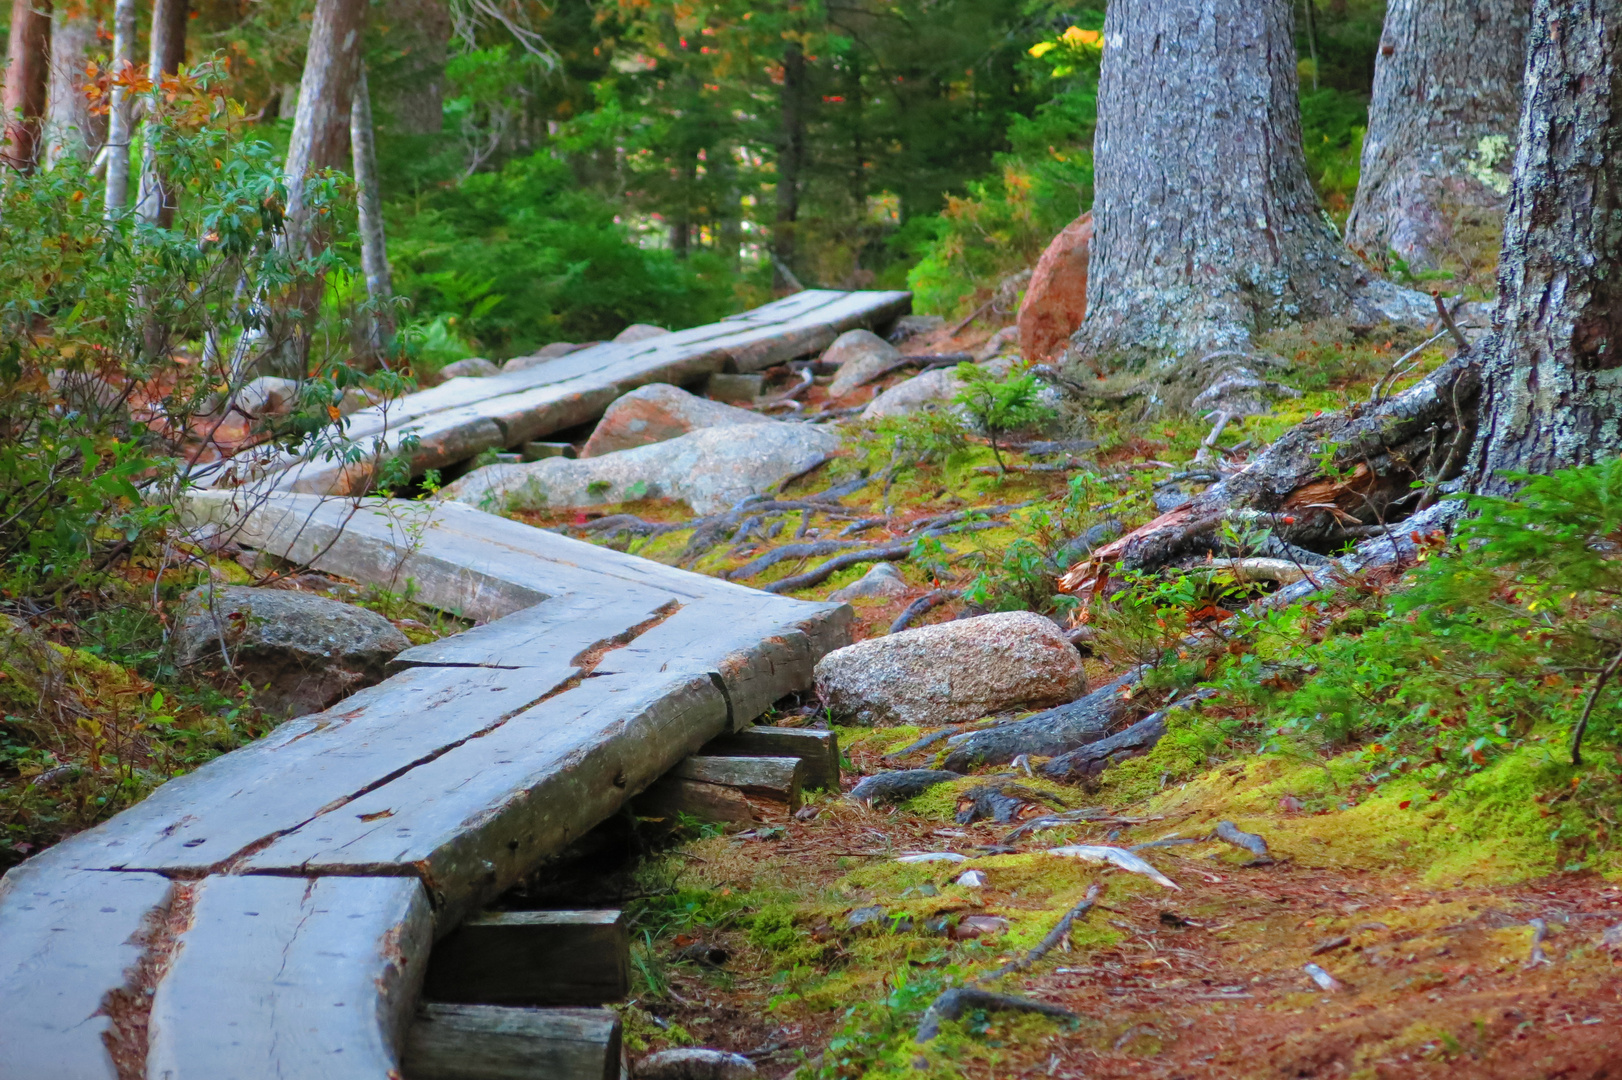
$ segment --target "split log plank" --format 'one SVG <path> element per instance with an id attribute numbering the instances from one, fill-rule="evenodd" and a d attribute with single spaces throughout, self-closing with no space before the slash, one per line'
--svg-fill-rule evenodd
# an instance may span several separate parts
<path id="1" fill-rule="evenodd" d="M 800 757 L 807 765 L 803 784 L 808 788 L 840 791 L 840 768 L 837 735 L 831 731 L 763 726 L 753 726 L 715 739 L 704 747 L 703 754 L 742 757 Z"/>
<path id="2" fill-rule="evenodd" d="M 750 795 L 762 796 L 785 804 L 791 812 L 800 808 L 805 766 L 802 759 L 793 757 L 737 757 L 693 756 L 681 761 L 670 774 L 679 779 L 731 787 Z"/>
<path id="3" fill-rule="evenodd" d="M 433 1004 L 425 1006 L 410 1030 L 405 1051 L 405 1080 L 619 1080 L 621 1064 L 621 1029 L 618 1017 L 607 1009 L 521 1009 L 487 1005 Z"/>
<path id="4" fill-rule="evenodd" d="M 170 903 L 173 883 L 160 875 L 72 870 L 54 849 L 11 869 L 0 882 L 0 1080 L 116 1080 L 117 1073 L 104 1040 L 113 1026 L 102 1008 L 109 994 L 125 986 L 128 971 L 134 968 L 143 951 L 138 941 L 143 930 L 161 920 Z"/>
<path id="5" fill-rule="evenodd" d="M 621 1000 L 629 993 L 629 933 L 624 913 L 618 910 L 493 912 L 472 917 L 436 945 L 430 957 L 425 992 L 433 1000 L 456 1003 L 531 1006 L 600 1005 Z"/>
<path id="6" fill-rule="evenodd" d="M 427 898 L 415 878 L 294 878 L 214 875 L 197 886 L 195 908 L 151 1004 L 147 1076 L 171 1080 L 387 1080 L 398 1075 L 400 1045 L 421 981 L 432 926 Z"/>
<path id="7" fill-rule="evenodd" d="M 640 816 L 674 821 L 679 815 L 686 815 L 706 821 L 751 824 L 755 821 L 755 810 L 746 796 L 737 788 L 667 776 L 657 781 L 635 801 L 635 811 Z"/>

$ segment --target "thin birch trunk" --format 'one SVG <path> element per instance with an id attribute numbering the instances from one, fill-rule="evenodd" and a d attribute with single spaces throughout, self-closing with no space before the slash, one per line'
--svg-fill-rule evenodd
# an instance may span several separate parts
<path id="1" fill-rule="evenodd" d="M 362 266 L 371 307 L 368 344 L 373 355 L 381 360 L 394 333 L 392 313 L 392 281 L 387 256 L 385 226 L 382 213 L 380 188 L 376 164 L 373 120 L 367 75 L 363 63 L 356 79 L 351 114 L 351 142 L 354 176 L 357 192 L 358 224 L 361 243 Z"/>
<path id="2" fill-rule="evenodd" d="M 176 74 L 184 61 L 189 7 L 188 0 L 155 0 L 152 15 L 148 68 L 148 76 L 155 86 L 160 86 L 163 76 Z M 149 117 L 145 125 L 142 152 L 142 165 L 136 213 L 146 223 L 167 227 L 172 221 L 174 209 L 174 194 L 165 184 L 158 164 L 155 118 Z"/>
<path id="3" fill-rule="evenodd" d="M 133 98 L 128 89 L 115 83 L 111 95 L 108 127 L 106 180 L 104 206 L 109 219 L 120 216 L 129 202 L 131 146 L 133 131 Z M 137 0 L 116 0 L 114 15 L 114 38 L 111 66 L 115 75 L 121 76 L 133 67 L 137 34 Z"/>
<path id="4" fill-rule="evenodd" d="M 45 166 L 50 169 L 65 157 L 73 157 L 88 162 L 105 138 L 105 118 L 92 115 L 89 100 L 84 91 L 86 65 L 96 42 L 97 22 L 90 10 L 80 7 L 53 10 L 45 133 Z"/>

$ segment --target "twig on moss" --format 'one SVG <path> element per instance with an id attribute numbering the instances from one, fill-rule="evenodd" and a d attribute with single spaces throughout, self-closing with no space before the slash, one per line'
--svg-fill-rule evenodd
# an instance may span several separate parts
<path id="1" fill-rule="evenodd" d="M 1089 888 L 1083 899 L 1070 909 L 1039 943 L 1023 957 L 1008 962 L 991 972 L 977 977 L 976 982 L 989 982 L 1015 972 L 1027 970 L 1065 939 L 1076 921 L 1086 916 L 1094 906 L 1102 888 L 1101 883 L 1095 882 Z"/>

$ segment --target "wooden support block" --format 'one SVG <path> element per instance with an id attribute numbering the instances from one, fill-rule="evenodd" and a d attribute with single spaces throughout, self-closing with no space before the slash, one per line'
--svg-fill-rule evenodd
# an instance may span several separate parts
<path id="1" fill-rule="evenodd" d="M 736 788 L 747 794 L 764 797 L 787 805 L 790 811 L 798 809 L 806 769 L 802 759 L 795 757 L 728 757 L 694 756 L 684 760 L 669 774 L 679 779 Z"/>
<path id="2" fill-rule="evenodd" d="M 686 814 L 703 820 L 751 824 L 755 821 L 754 811 L 745 795 L 736 788 L 684 779 L 667 775 L 650 786 L 635 802 L 635 811 L 639 816 L 673 819 L 679 814 Z"/>
<path id="3" fill-rule="evenodd" d="M 804 787 L 838 792 L 840 788 L 840 757 L 836 734 L 831 731 L 761 726 L 754 726 L 714 739 L 703 748 L 703 754 L 732 757 L 798 757 L 805 761 Z"/>
<path id="4" fill-rule="evenodd" d="M 533 441 L 522 444 L 521 456 L 523 461 L 528 462 L 537 461 L 552 457 L 575 458 L 577 454 L 576 448 L 572 444 L 565 442 L 552 442 Z"/>
<path id="5" fill-rule="evenodd" d="M 729 403 L 751 403 L 758 399 L 763 389 L 764 377 L 758 374 L 730 374 L 718 373 L 710 375 L 704 386 L 705 395 L 717 401 Z"/>
<path id="6" fill-rule="evenodd" d="M 621 1028 L 619 1018 L 607 1009 L 523 1009 L 488 1005 L 430 1004 L 421 1011 L 407 1038 L 404 1073 L 407 1080 L 618 1080 L 621 1068 Z"/>
<path id="7" fill-rule="evenodd" d="M 623 912 L 614 910 L 491 912 L 469 919 L 435 946 L 430 956 L 425 992 L 429 998 L 447 1002 L 501 1005 L 600 1005 L 624 999 L 629 990 L 629 935 Z"/>

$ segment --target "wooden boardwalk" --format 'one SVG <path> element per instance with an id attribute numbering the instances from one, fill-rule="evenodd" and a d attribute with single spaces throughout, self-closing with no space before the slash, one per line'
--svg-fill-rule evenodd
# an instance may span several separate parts
<path id="1" fill-rule="evenodd" d="M 782 695 L 809 687 L 814 663 L 848 641 L 849 607 L 790 600 L 571 540 L 456 504 L 330 499 L 287 491 L 258 498 L 219 489 L 194 498 L 192 518 L 236 527 L 238 543 L 366 582 L 416 586 L 423 602 L 491 621 L 461 635 L 400 653 L 393 676 L 322 713 L 286 722 L 268 737 L 166 784 L 140 804 L 20 865 L 0 880 L 0 1080 L 399 1080 L 399 1047 L 413 1018 L 431 944 L 714 738 L 749 725 Z"/>
<path id="2" fill-rule="evenodd" d="M 513 448 L 596 419 L 618 396 L 648 383 L 693 384 L 716 372 L 753 372 L 822 350 L 845 330 L 883 327 L 910 309 L 911 295 L 905 292 L 807 290 L 725 320 L 632 343 L 596 345 L 529 368 L 482 378 L 459 378 L 380 407 L 359 411 L 349 419 L 346 447 L 362 460 L 347 463 L 340 447 L 308 459 L 281 453 L 249 469 L 235 466 L 210 478 L 219 487 L 267 481 L 277 490 L 324 494 L 359 494 L 369 490 L 374 472 L 375 442 L 398 448 L 409 435 L 417 441 L 410 458 L 413 474 L 463 461 L 489 449 Z"/>

